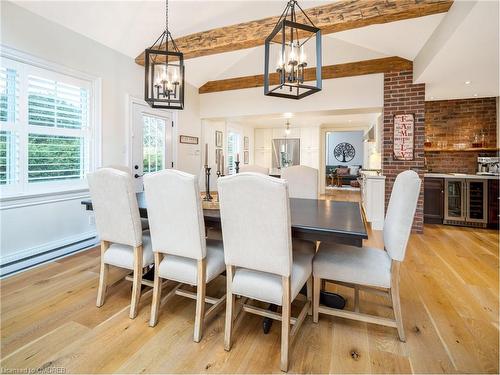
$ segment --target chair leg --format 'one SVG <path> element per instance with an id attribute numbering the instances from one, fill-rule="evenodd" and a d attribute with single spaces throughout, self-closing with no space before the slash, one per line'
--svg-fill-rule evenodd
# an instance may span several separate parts
<path id="1" fill-rule="evenodd" d="M 309 304 L 309 306 L 308 315 L 311 316 L 312 315 L 313 307 L 313 283 L 312 274 L 308 279 L 306 284 L 307 296 L 307 300 Z"/>
<path id="2" fill-rule="evenodd" d="M 391 272 L 391 287 L 390 292 L 393 305 L 393 309 L 397 328 L 400 341 L 406 342 L 406 338 L 404 330 L 401 309 L 399 287 L 399 274 L 400 262 L 392 261 Z"/>
<path id="3" fill-rule="evenodd" d="M 99 280 L 98 292 L 97 296 L 96 307 L 100 307 L 104 304 L 107 288 L 107 284 L 109 265 L 104 263 L 104 254 L 109 246 L 109 242 L 105 241 L 101 241 L 101 262 Z"/>
<path id="4" fill-rule="evenodd" d="M 289 353 L 289 344 L 290 322 L 291 308 L 290 293 L 291 295 L 290 286 L 290 276 L 286 277 L 282 277 L 282 285 L 283 295 L 282 312 L 281 347 L 281 354 L 280 369 L 285 372 L 288 371 Z"/>
<path id="5" fill-rule="evenodd" d="M 154 280 L 153 289 L 153 293 L 150 319 L 149 326 L 152 327 L 156 326 L 158 319 L 160 303 L 161 299 L 162 281 L 159 275 L 159 265 L 162 259 L 162 254 L 159 252 L 155 252 L 154 255 L 155 261 Z"/>
<path id="6" fill-rule="evenodd" d="M 205 311 L 205 301 L 206 279 L 206 259 L 201 259 L 203 260 L 198 260 L 197 279 L 197 288 L 196 311 L 195 316 L 194 339 L 195 342 L 200 342 L 202 337 L 204 321 Z"/>
<path id="7" fill-rule="evenodd" d="M 318 324 L 319 316 L 320 294 L 321 288 L 322 282 L 321 284 L 321 279 L 318 277 L 313 277 L 313 322 Z"/>
<path id="8" fill-rule="evenodd" d="M 143 250 L 142 246 L 134 247 L 134 267 L 133 282 L 131 303 L 129 315 L 130 319 L 134 319 L 137 315 L 138 309 L 138 305 L 140 300 L 142 283 L 141 285 L 142 278 L 143 254 Z"/>
<path id="9" fill-rule="evenodd" d="M 224 348 L 226 351 L 230 351 L 232 344 L 232 339 L 233 317 L 235 301 L 235 297 L 232 292 L 232 283 L 234 267 L 227 264 L 226 269 L 226 281 L 227 287 L 226 291 L 227 295 L 226 302 L 225 330 L 224 343 Z"/>

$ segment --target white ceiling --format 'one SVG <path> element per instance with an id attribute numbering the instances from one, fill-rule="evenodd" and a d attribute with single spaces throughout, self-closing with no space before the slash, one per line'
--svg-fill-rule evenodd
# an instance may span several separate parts
<path id="1" fill-rule="evenodd" d="M 426 97 L 438 99 L 479 96 L 498 96 L 498 1 L 480 2 L 450 37 L 446 44 L 418 80 L 427 84 Z M 133 58 L 155 41 L 164 28 L 164 1 L 125 1 L 121 0 L 93 1 L 52 0 L 36 1 L 13 0 L 16 4 Z M 323 39 L 323 65 L 327 65 L 396 55 L 412 60 L 425 50 L 427 41 L 433 38 L 448 15 L 440 14 L 356 29 L 327 35 Z M 280 14 L 285 5 L 285 0 L 254 0 L 212 1 L 170 0 L 170 29 L 175 37 L 218 27 Z M 198 88 L 207 81 L 263 73 L 263 47 L 249 49 L 186 60 L 186 80 Z M 301 4 L 306 8 L 328 3 L 333 0 L 315 1 L 301 0 Z M 463 88 L 465 79 L 472 81 L 471 87 Z"/>
<path id="2" fill-rule="evenodd" d="M 359 128 L 368 129 L 375 124 L 378 118 L 381 114 L 381 109 L 377 108 L 368 108 L 364 110 L 347 111 L 349 110 L 335 111 L 321 111 L 293 113 L 280 113 L 265 115 L 247 116 L 230 118 L 224 119 L 230 122 L 235 122 L 239 124 L 256 128 L 283 127 L 288 119 L 291 127 L 304 127 L 319 126 L 327 128 Z"/>
<path id="3" fill-rule="evenodd" d="M 479 1 L 471 7 L 466 4 L 454 4 L 450 10 L 450 15 L 460 7 L 466 8 L 466 13 L 460 21 L 455 22 L 454 29 L 448 32 L 449 37 L 441 42 L 439 50 L 430 57 L 428 64 L 421 74 L 418 74 L 418 66 L 416 66 L 416 73 L 414 78 L 419 82 L 426 84 L 426 99 L 431 100 L 480 97 L 499 96 L 499 1 Z M 432 35 L 432 41 L 440 39 L 444 32 L 437 33 L 442 30 L 436 30 L 436 35 Z M 426 52 L 425 48 L 422 53 Z"/>

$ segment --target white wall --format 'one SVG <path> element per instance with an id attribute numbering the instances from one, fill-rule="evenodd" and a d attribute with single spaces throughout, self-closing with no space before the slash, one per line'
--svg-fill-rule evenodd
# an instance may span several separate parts
<path id="1" fill-rule="evenodd" d="M 254 141 L 254 131 L 253 127 L 224 119 L 202 119 L 202 126 L 201 158 L 199 172 L 200 191 L 205 191 L 205 181 L 203 165 L 205 164 L 205 144 L 208 144 L 208 164 L 211 168 L 210 187 L 211 191 L 217 191 L 217 185 L 216 170 L 217 172 L 216 161 L 215 132 L 220 130 L 223 134 L 223 151 L 226 158 L 225 165 L 227 171 L 227 137 L 230 129 L 237 132 L 241 135 L 240 140 L 240 161 L 243 166 L 243 137 L 246 136 L 249 138 L 249 157 L 250 163 L 252 163 L 254 153 L 253 149 Z"/>
<path id="2" fill-rule="evenodd" d="M 102 82 L 102 165 L 126 164 L 127 150 L 128 96 L 143 97 L 143 68 L 135 63 L 133 59 L 59 25 L 32 13 L 7 1 L 1 1 L 1 44 L 45 60 L 100 78 Z M 10 201 L 2 200 L 0 207 L 0 219 L 1 227 L 0 244 L 1 252 L 0 262 L 1 266 L 29 255 L 38 254 L 59 247 L 63 247 L 93 236 L 95 232 L 94 224 L 90 224 L 89 213 L 84 210 L 80 202 L 86 191 L 78 194 L 67 194 L 26 200 Z M 178 124 L 177 133 L 201 137 L 201 124 L 199 114 L 199 96 L 196 88 L 187 85 L 185 109 L 177 114 Z M 200 167 L 200 145 L 178 144 L 178 136 L 175 141 L 177 153 L 177 168 L 196 174 Z M 2 267 L 1 273 L 10 272 L 11 268 Z M 90 242 L 82 242 L 81 247 Z M 57 251 L 51 254 L 62 254 Z"/>
<path id="3" fill-rule="evenodd" d="M 364 131 L 335 131 L 327 134 L 327 165 L 343 165 L 347 166 L 354 165 L 363 165 L 364 161 L 364 144 L 363 139 Z M 344 142 L 348 143 L 353 146 L 355 150 L 355 154 L 353 159 L 349 161 L 345 162 L 340 161 L 335 158 L 334 154 L 334 150 L 337 145 Z"/>
<path id="4" fill-rule="evenodd" d="M 264 96 L 262 88 L 256 88 L 209 93 L 200 95 L 200 117 L 205 118 L 212 118 L 233 117 L 249 115 L 258 115 L 291 112 L 304 112 L 326 110 L 370 108 L 379 108 L 383 106 L 383 74 L 374 74 L 361 76 L 324 80 L 322 91 L 300 100 L 295 100 Z"/>

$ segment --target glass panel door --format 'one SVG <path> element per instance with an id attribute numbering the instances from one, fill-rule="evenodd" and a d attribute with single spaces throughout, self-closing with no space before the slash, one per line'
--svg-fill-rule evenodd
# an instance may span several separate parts
<path id="1" fill-rule="evenodd" d="M 459 220 L 464 220 L 465 218 L 463 192 L 464 194 L 464 180 L 456 180 L 446 179 L 446 186 L 445 217 L 446 219 Z"/>
<path id="2" fill-rule="evenodd" d="M 467 207 L 468 207 L 467 214 L 467 220 L 472 221 L 485 222 L 486 220 L 487 204 L 486 206 L 487 199 L 486 194 L 487 196 L 486 184 L 487 180 L 468 180 L 467 183 L 468 196 Z"/>

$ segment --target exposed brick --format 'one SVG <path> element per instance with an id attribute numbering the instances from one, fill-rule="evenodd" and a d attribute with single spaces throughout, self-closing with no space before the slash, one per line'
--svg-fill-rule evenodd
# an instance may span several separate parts
<path id="1" fill-rule="evenodd" d="M 382 166 L 383 172 L 386 177 L 386 189 L 385 193 L 387 206 L 395 179 L 400 172 L 410 169 L 414 169 L 423 180 L 424 158 L 423 149 L 425 137 L 425 84 L 413 84 L 413 74 L 412 70 L 398 72 L 392 72 L 384 74 L 384 127 Z M 393 116 L 397 114 L 408 114 L 413 113 L 415 117 L 414 161 L 396 161 L 393 157 Z M 419 198 L 412 228 L 414 232 L 423 232 L 423 183 Z"/>
<path id="2" fill-rule="evenodd" d="M 452 148 L 455 143 L 465 143 L 467 148 L 472 147 L 472 143 L 476 134 L 481 139 L 484 133 L 484 147 L 496 147 L 497 140 L 496 133 L 496 98 L 486 98 L 433 101 L 425 102 L 425 127 L 426 139 L 432 143 L 431 147 L 438 147 L 438 142 L 446 142 L 441 145 L 445 148 Z M 442 172 L 475 173 L 477 169 L 477 156 L 495 156 L 496 152 L 457 152 L 425 152 L 427 168 L 431 171 Z"/>

